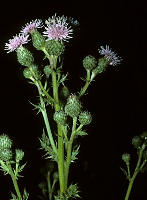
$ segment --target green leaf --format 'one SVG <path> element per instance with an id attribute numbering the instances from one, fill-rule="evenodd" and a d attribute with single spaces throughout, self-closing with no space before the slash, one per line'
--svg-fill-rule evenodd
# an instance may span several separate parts
<path id="1" fill-rule="evenodd" d="M 3 171 L 4 171 L 4 175 L 5 175 L 9 174 L 9 170 L 5 163 L 1 160 L 0 159 L 0 164 L 1 164 L 0 168 L 2 168 L 0 170 Z"/>
<path id="2" fill-rule="evenodd" d="M 127 172 L 126 173 L 126 169 L 125 171 L 124 169 L 120 167 L 120 168 L 123 172 L 127 179 L 129 179 L 129 176 Z"/>
<path id="3" fill-rule="evenodd" d="M 41 145 L 42 148 L 39 149 L 44 149 L 46 152 L 47 153 L 43 156 L 49 155 L 45 158 L 48 159 L 46 158 L 51 158 L 53 160 L 57 162 L 57 156 L 53 150 L 51 146 L 49 138 L 46 136 L 44 129 L 43 130 L 42 138 L 41 139 L 39 138 Z"/>
<path id="4" fill-rule="evenodd" d="M 39 112 L 42 112 L 40 111 L 45 109 L 40 105 L 41 104 L 36 105 L 29 101 L 29 103 L 35 107 L 33 110 L 38 109 L 37 115 Z"/>
<path id="5" fill-rule="evenodd" d="M 80 145 L 79 145 L 73 149 L 71 156 L 71 162 L 73 162 L 77 159 L 79 158 L 75 157 L 78 155 L 79 151 Z"/>
<path id="6" fill-rule="evenodd" d="M 76 135 L 83 136 L 88 135 L 86 132 L 82 131 L 78 131 L 76 134 Z"/>

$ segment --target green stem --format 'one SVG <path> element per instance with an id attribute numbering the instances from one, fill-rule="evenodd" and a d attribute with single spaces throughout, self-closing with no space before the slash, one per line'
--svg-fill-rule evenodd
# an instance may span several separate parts
<path id="1" fill-rule="evenodd" d="M 67 156 L 66 163 L 65 178 L 65 191 L 67 189 L 68 185 L 68 179 L 69 169 L 71 161 L 72 146 L 76 131 L 76 129 L 77 117 L 73 118 L 73 123 L 71 136 L 69 142 L 68 140 L 67 151 Z"/>
<path id="2" fill-rule="evenodd" d="M 18 185 L 16 178 L 14 174 L 10 163 L 8 162 L 7 161 L 7 166 L 9 170 L 9 173 L 12 179 L 16 193 L 18 198 L 21 200 L 21 195 Z"/>
<path id="3" fill-rule="evenodd" d="M 128 200 L 130 195 L 131 190 L 135 179 L 137 175 L 140 171 L 140 165 L 142 157 L 143 152 L 145 148 L 145 144 L 143 144 L 140 150 L 137 164 L 133 175 L 132 178 L 130 178 L 128 187 L 127 192 L 125 198 L 125 200 Z"/>
<path id="4" fill-rule="evenodd" d="M 41 111 L 43 116 L 47 131 L 50 142 L 54 152 L 55 152 L 56 155 L 57 153 L 57 151 L 54 141 L 51 130 L 48 118 L 45 106 L 45 104 L 42 99 L 41 106 L 43 106 L 43 110 L 42 108 Z"/>
<path id="5" fill-rule="evenodd" d="M 46 110 L 45 104 L 42 98 L 42 95 L 40 86 L 36 80 L 36 83 L 35 83 L 38 89 L 38 90 L 40 97 L 40 101 L 42 109 L 40 109 L 42 113 L 45 124 L 47 131 L 50 142 L 54 152 L 55 152 L 56 155 L 57 153 L 57 148 L 56 148 L 54 140 L 52 134 L 48 118 Z"/>
<path id="6" fill-rule="evenodd" d="M 130 169 L 129 164 L 128 162 L 127 167 L 129 179 L 131 178 Z"/>
<path id="7" fill-rule="evenodd" d="M 79 94 L 79 99 L 82 95 L 83 96 L 87 89 L 90 83 L 90 71 L 91 70 L 87 69 L 87 77 L 86 82 L 83 88 L 81 88 L 81 90 Z"/>
<path id="8" fill-rule="evenodd" d="M 61 198 L 65 192 L 64 173 L 64 150 L 63 137 L 63 133 L 62 128 L 60 124 L 57 124 L 58 138 L 58 166 L 59 176 L 60 190 Z M 53 89 L 54 105 L 55 111 L 60 110 L 59 102 L 58 91 L 58 87 L 57 82 L 56 73 L 54 70 L 52 73 L 52 81 Z M 50 62 L 52 68 L 56 69 L 57 61 L 57 57 L 51 57 Z"/>
<path id="9" fill-rule="evenodd" d="M 51 172 L 48 171 L 47 174 L 46 178 L 47 180 L 48 192 L 49 196 L 49 200 L 52 200 L 52 190 L 51 185 L 50 176 Z"/>

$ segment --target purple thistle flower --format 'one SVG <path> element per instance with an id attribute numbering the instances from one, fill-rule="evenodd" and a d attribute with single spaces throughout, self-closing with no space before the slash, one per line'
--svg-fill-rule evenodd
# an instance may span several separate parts
<path id="1" fill-rule="evenodd" d="M 69 24 L 67 22 L 67 17 L 61 16 L 62 17 L 57 17 L 56 14 L 44 22 L 47 24 L 47 27 L 45 27 L 46 31 L 43 32 L 45 37 L 48 37 L 48 40 L 53 40 L 68 41 L 66 40 L 73 37 L 69 36 L 69 35 L 73 33 L 73 31 L 70 26 L 68 27 Z"/>
<path id="2" fill-rule="evenodd" d="M 29 34 L 27 33 L 32 33 L 30 32 L 38 28 L 42 28 L 43 27 L 42 20 L 40 19 L 34 19 L 36 20 L 32 20 L 31 22 L 26 24 L 25 27 L 22 28 L 21 32 L 25 35 Z"/>
<path id="3" fill-rule="evenodd" d="M 25 36 L 22 34 L 17 35 L 19 36 L 15 35 L 17 36 L 13 36 L 13 39 L 9 39 L 9 43 L 6 43 L 5 46 L 4 50 L 8 50 L 7 54 L 8 53 L 15 51 L 16 49 L 24 44 L 28 43 L 29 40 L 28 39 L 29 35 Z"/>
<path id="4" fill-rule="evenodd" d="M 120 63 L 122 60 L 122 58 L 118 56 L 117 55 L 116 53 L 112 52 L 110 48 L 109 49 L 109 45 L 108 47 L 107 44 L 105 49 L 103 46 L 100 46 L 101 49 L 98 49 L 100 54 L 103 55 L 104 55 L 104 56 L 110 63 L 109 64 L 113 66 L 115 66 L 119 64 L 120 64 Z"/>

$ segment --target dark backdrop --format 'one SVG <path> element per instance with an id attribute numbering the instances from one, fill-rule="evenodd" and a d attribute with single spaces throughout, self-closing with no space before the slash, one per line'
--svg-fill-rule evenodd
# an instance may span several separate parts
<path id="1" fill-rule="evenodd" d="M 24 162 L 27 161 L 27 166 L 23 172 L 24 178 L 20 178 L 20 185 L 22 188 L 26 187 L 30 194 L 30 199 L 36 199 L 39 192 L 38 183 L 43 179 L 39 173 L 39 168 L 43 166 L 44 160 L 43 156 L 44 152 L 39 150 L 40 146 L 38 139 L 41 136 L 44 125 L 41 114 L 37 115 L 28 101 L 36 103 L 37 90 L 34 86 L 29 84 L 22 74 L 23 69 L 16 60 L 16 53 L 7 54 L 4 50 L 4 45 L 14 35 L 18 34 L 22 26 L 34 19 L 39 18 L 43 20 L 55 14 L 69 16 L 78 20 L 80 24 L 80 28 L 69 42 L 66 49 L 66 55 L 64 69 L 69 72 L 69 88 L 72 93 L 78 92 L 84 83 L 79 77 L 85 77 L 85 72 L 82 66 L 82 61 L 85 56 L 90 54 L 99 57 L 98 50 L 100 46 L 108 45 L 123 58 L 121 65 L 117 66 L 109 66 L 106 72 L 97 76 L 95 81 L 91 84 L 88 90 L 89 94 L 82 99 L 85 109 L 91 111 L 93 115 L 93 123 L 85 128 L 90 135 L 79 139 L 81 146 L 78 162 L 71 167 L 71 179 L 74 183 L 78 182 L 81 192 L 82 199 L 96 199 L 100 200 L 115 199 L 123 200 L 128 186 L 128 182 L 119 167 L 126 167 L 121 158 L 123 153 L 131 153 L 131 170 L 133 171 L 137 158 L 136 152 L 131 143 L 132 136 L 138 135 L 147 130 L 147 109 L 146 102 L 147 98 L 146 91 L 147 90 L 146 49 L 147 3 L 144 2 L 120 0 L 120 1 L 61 1 L 15 1 L 1 1 L 0 34 L 0 54 L 1 60 L 0 83 L 1 95 L 0 114 L 1 118 L 0 129 L 0 134 L 5 133 L 9 135 L 14 142 L 14 148 L 22 148 L 25 152 Z M 146 199 L 146 193 L 147 175 L 144 173 L 139 175 L 136 180 L 131 194 L 130 199 L 137 200 L 142 200 Z M 5 199 L 10 199 L 10 191 L 15 192 L 12 183 L 8 174 L 4 177 L 3 172 L 0 172 L 0 178 L 1 182 L 0 195 Z M 88 166 L 84 172 L 84 165 L 87 161 Z"/>

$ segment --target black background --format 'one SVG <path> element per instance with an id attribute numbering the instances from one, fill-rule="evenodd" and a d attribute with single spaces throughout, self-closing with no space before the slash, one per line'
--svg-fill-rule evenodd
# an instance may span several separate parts
<path id="1" fill-rule="evenodd" d="M 64 70 L 69 72 L 69 79 L 68 83 L 71 93 L 78 92 L 84 83 L 79 77 L 85 77 L 85 72 L 82 66 L 82 61 L 85 56 L 90 54 L 99 58 L 98 47 L 108 45 L 123 58 L 121 65 L 117 66 L 109 66 L 106 72 L 97 76 L 95 81 L 89 86 L 88 93 L 82 100 L 85 110 L 89 110 L 93 115 L 93 123 L 85 128 L 90 135 L 79 139 L 81 146 L 78 162 L 71 167 L 71 180 L 75 183 L 79 183 L 82 199 L 96 199 L 100 200 L 115 199 L 123 200 L 127 189 L 128 182 L 119 167 L 125 168 L 125 163 L 120 159 L 123 153 L 131 153 L 131 171 L 133 172 L 137 159 L 136 151 L 131 144 L 131 140 L 133 136 L 138 135 L 147 130 L 147 113 L 146 99 L 147 83 L 146 79 L 147 75 L 146 39 L 147 31 L 147 3 L 139 1 L 128 1 L 124 0 L 116 1 L 64 1 L 10 1 L 1 3 L 0 32 L 0 52 L 1 56 L 0 85 L 1 95 L 0 114 L 1 118 L 0 129 L 0 134 L 4 133 L 9 135 L 13 141 L 13 148 L 22 148 L 25 152 L 24 162 L 27 161 L 27 166 L 23 172 L 24 178 L 20 178 L 20 183 L 21 191 L 25 186 L 30 194 L 30 199 L 36 199 L 39 192 L 38 184 L 42 177 L 39 172 L 39 168 L 44 165 L 43 151 L 37 150 L 41 147 L 37 138 L 41 136 L 44 123 L 41 114 L 37 115 L 36 114 L 29 102 L 36 103 L 37 90 L 34 86 L 29 84 L 22 74 L 23 68 L 17 61 L 15 52 L 7 54 L 4 50 L 5 43 L 14 36 L 19 33 L 21 27 L 32 20 L 39 19 L 45 20 L 55 14 L 68 16 L 78 20 L 80 24 L 80 28 L 74 35 L 67 45 Z M 146 194 L 147 174 L 139 174 L 134 183 L 130 199 L 137 200 L 146 200 Z M 11 181 L 8 175 L 4 177 L 3 172 L 0 172 L 1 179 L 0 195 L 5 199 L 10 199 L 10 191 L 15 192 Z M 86 160 L 88 163 L 88 169 L 84 171 L 83 164 Z M 41 62 L 37 57 L 36 61 Z"/>

